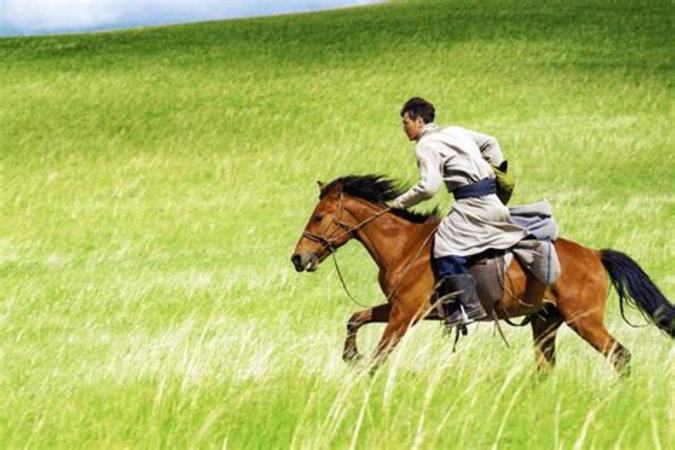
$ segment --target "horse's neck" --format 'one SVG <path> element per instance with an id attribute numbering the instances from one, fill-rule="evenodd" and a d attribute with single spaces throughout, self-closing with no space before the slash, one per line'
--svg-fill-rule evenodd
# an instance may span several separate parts
<path id="1" fill-rule="evenodd" d="M 400 262 L 410 257 L 410 253 L 421 251 L 420 246 L 425 245 L 425 240 L 432 229 L 433 225 L 412 223 L 391 213 L 386 213 L 361 228 L 355 233 L 355 237 L 362 243 L 376 263 L 381 271 L 397 268 Z M 360 223 L 378 213 L 381 209 L 373 205 L 358 202 L 349 212 Z"/>

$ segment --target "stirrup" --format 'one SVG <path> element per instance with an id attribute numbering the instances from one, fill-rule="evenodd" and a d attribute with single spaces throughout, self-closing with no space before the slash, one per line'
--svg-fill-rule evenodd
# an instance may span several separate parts
<path id="1" fill-rule="evenodd" d="M 466 312 L 464 305 L 460 304 L 459 309 L 452 314 L 444 318 L 444 323 L 446 327 L 451 328 L 455 326 L 464 326 L 468 325 L 485 318 L 489 315 L 481 308 L 476 308 L 476 314 L 472 314 L 470 317 Z"/>

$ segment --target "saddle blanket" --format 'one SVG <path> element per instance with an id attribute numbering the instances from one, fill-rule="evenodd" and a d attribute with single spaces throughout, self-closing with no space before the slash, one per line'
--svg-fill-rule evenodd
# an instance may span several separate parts
<path id="1" fill-rule="evenodd" d="M 503 290 L 505 275 L 514 257 L 538 280 L 546 286 L 551 286 L 557 279 L 561 272 L 560 263 L 553 243 L 558 236 L 558 227 L 552 216 L 550 204 L 544 200 L 537 203 L 510 208 L 512 222 L 526 228 L 529 232 L 528 237 L 522 240 L 505 252 L 496 253 L 492 252 L 477 256 L 470 264 L 470 271 L 476 282 L 476 287 L 479 298 L 488 311 L 492 310 L 495 302 L 500 301 L 503 295 Z"/>

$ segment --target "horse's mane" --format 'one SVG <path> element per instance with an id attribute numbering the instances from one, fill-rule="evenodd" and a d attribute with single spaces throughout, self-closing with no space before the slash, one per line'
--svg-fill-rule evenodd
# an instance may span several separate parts
<path id="1" fill-rule="evenodd" d="M 351 175 L 338 178 L 329 183 L 322 188 L 320 197 L 322 199 L 332 191 L 336 186 L 341 185 L 343 193 L 378 204 L 382 204 L 397 197 L 406 191 L 406 188 L 392 179 L 379 175 L 369 174 L 371 175 Z M 414 223 L 425 223 L 432 219 L 438 218 L 438 208 L 436 208 L 427 213 L 419 213 L 410 211 L 403 209 L 395 209 L 391 211 L 398 216 Z"/>

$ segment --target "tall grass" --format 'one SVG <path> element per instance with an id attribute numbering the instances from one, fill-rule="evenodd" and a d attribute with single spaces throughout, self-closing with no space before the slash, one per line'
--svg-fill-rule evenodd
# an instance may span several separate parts
<path id="1" fill-rule="evenodd" d="M 182 447 L 209 448 L 673 448 L 673 343 L 652 328 L 632 329 L 620 320 L 613 293 L 606 319 L 611 332 L 633 352 L 633 377 L 619 381 L 609 364 L 567 328 L 559 334 L 558 368 L 544 380 L 535 375 L 529 330 L 507 329 L 513 348 L 509 350 L 483 325 L 453 355 L 437 324 L 416 326 L 375 378 L 340 361 L 345 320 L 357 307 L 347 302 L 329 265 L 312 275 L 295 275 L 288 258 L 318 196 L 315 180 L 376 171 L 410 182 L 416 175 L 413 153 L 400 130 L 398 110 L 407 97 L 421 94 L 436 103 L 441 123 L 457 123 L 497 135 L 518 180 L 514 204 L 548 197 L 565 236 L 592 247 L 621 249 L 637 259 L 670 299 L 673 292 L 673 177 L 671 5 L 665 2 L 536 2 L 459 0 L 451 2 L 401 2 L 333 12 L 97 34 L 0 39 L 0 444 L 3 448 Z M 346 279 L 362 301 L 379 303 L 375 266 L 356 242 L 340 251 Z M 366 354 L 374 348 L 382 327 L 364 328 L 358 342 Z M 431 202 L 447 209 L 451 201 L 443 195 Z"/>

